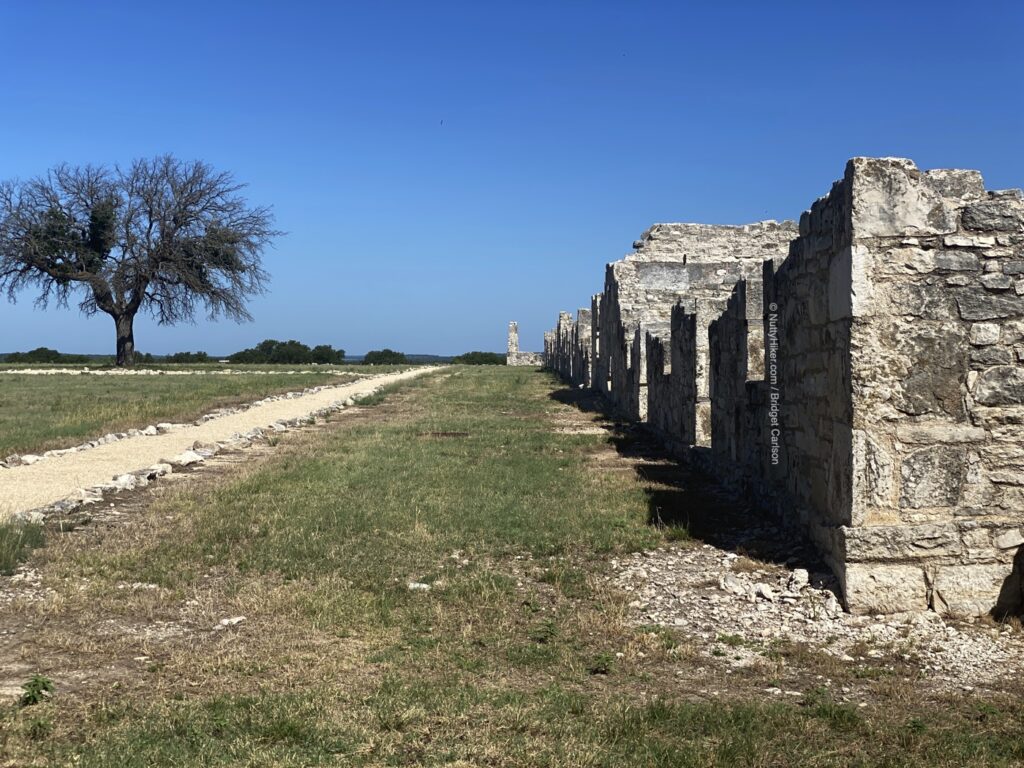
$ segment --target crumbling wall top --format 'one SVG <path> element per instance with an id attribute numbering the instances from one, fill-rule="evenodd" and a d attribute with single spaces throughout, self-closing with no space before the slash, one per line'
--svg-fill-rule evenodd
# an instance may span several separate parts
<path id="1" fill-rule="evenodd" d="M 742 225 L 713 225 L 693 223 L 658 223 L 648 228 L 634 244 L 634 252 L 624 257 L 629 261 L 676 261 L 686 263 L 706 263 L 764 257 L 762 251 L 776 253 L 797 234 L 797 224 L 790 220 L 779 222 L 770 220 Z"/>

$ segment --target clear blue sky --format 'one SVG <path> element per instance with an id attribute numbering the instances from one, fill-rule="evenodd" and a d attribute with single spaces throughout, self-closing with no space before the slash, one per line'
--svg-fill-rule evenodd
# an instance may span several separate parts
<path id="1" fill-rule="evenodd" d="M 506 321 L 519 320 L 525 349 L 537 349 L 559 310 L 586 306 L 603 281 L 603 264 L 621 257 L 641 231 L 657 220 L 732 223 L 796 217 L 837 178 L 851 155 L 906 155 L 922 166 L 981 169 L 990 189 L 1024 185 L 1024 4 L 1017 2 L 751 3 L 535 2 L 186 2 L 164 3 L 11 1 L 0 3 L 5 59 L 0 75 L 0 178 L 33 176 L 60 162 L 115 163 L 166 152 L 234 171 L 255 203 L 272 205 L 286 235 L 266 257 L 272 291 L 252 304 L 255 323 L 205 322 L 165 329 L 141 318 L 135 332 L 139 349 L 159 353 L 188 349 L 227 353 L 268 337 L 334 344 L 355 353 L 383 346 L 434 354 L 504 348 Z M 111 319 L 35 309 L 26 294 L 14 305 L 0 303 L 0 352 L 44 345 L 81 353 L 113 351 Z"/>

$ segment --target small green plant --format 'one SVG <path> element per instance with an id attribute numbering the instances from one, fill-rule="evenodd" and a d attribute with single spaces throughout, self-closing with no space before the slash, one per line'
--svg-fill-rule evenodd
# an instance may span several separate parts
<path id="1" fill-rule="evenodd" d="M 686 526 L 675 524 L 669 524 L 664 527 L 664 536 L 666 540 L 670 542 L 687 541 L 692 538 L 690 531 Z"/>
<path id="2" fill-rule="evenodd" d="M 913 717 L 908 720 L 907 725 L 908 730 L 913 733 L 923 733 L 927 730 L 927 726 L 919 717 Z"/>
<path id="3" fill-rule="evenodd" d="M 557 635 L 557 628 L 553 620 L 547 619 L 534 626 L 529 633 L 529 637 L 534 643 L 545 644 L 552 640 Z"/>
<path id="4" fill-rule="evenodd" d="M 19 563 L 23 562 L 34 548 L 42 546 L 44 539 L 43 527 L 39 524 L 15 522 L 0 523 L 0 574 L 7 575 L 11 574 Z"/>
<path id="5" fill-rule="evenodd" d="M 38 704 L 46 700 L 51 697 L 54 691 L 54 687 L 52 682 L 49 678 L 37 674 L 22 685 L 23 693 L 19 701 L 20 706 L 25 707 Z"/>
<path id="6" fill-rule="evenodd" d="M 47 717 L 38 717 L 27 720 L 26 727 L 26 731 L 29 738 L 34 741 L 41 741 L 50 735 L 53 731 L 53 725 L 52 720 Z"/>
<path id="7" fill-rule="evenodd" d="M 831 692 L 826 688 L 820 686 L 807 692 L 802 703 L 811 715 L 820 719 L 829 721 L 833 727 L 843 729 L 852 728 L 860 723 L 861 717 L 857 710 L 845 703 L 836 702 Z"/>
<path id="8" fill-rule="evenodd" d="M 717 638 L 718 642 L 731 647 L 738 647 L 743 645 L 744 641 L 743 637 L 737 634 L 720 634 Z"/>
<path id="9" fill-rule="evenodd" d="M 587 672 L 591 675 L 608 675 L 612 670 L 614 662 L 614 656 L 606 651 L 597 655 L 587 666 Z"/>
<path id="10" fill-rule="evenodd" d="M 670 651 L 680 646 L 678 638 L 674 632 L 666 627 L 655 625 L 646 625 L 640 628 L 643 632 L 647 633 L 663 650 Z"/>
<path id="11" fill-rule="evenodd" d="M 987 702 L 980 702 L 975 705 L 976 714 L 973 718 L 979 722 L 984 722 L 1001 714 L 1000 710 L 993 705 Z"/>

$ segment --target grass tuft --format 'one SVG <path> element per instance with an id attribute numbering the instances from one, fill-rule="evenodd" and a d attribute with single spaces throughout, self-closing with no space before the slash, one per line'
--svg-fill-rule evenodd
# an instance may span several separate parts
<path id="1" fill-rule="evenodd" d="M 14 521 L 0 522 L 0 575 L 10 575 L 18 565 L 26 560 L 32 550 L 43 545 L 44 541 L 44 533 L 43 526 L 39 524 Z"/>

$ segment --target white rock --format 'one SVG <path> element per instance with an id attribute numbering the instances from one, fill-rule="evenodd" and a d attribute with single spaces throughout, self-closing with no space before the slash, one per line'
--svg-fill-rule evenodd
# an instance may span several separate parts
<path id="1" fill-rule="evenodd" d="M 809 585 L 809 573 L 806 569 L 800 568 L 796 568 L 791 574 L 788 581 L 787 588 L 792 592 L 798 592 Z"/>
<path id="2" fill-rule="evenodd" d="M 194 451 L 188 450 L 170 459 L 166 462 L 175 467 L 184 467 L 200 463 L 204 461 L 204 457 Z"/>
<path id="3" fill-rule="evenodd" d="M 1024 536 L 1022 536 L 1020 530 L 1012 530 L 1003 533 L 996 536 L 994 540 L 995 545 L 1000 549 L 1009 549 L 1017 547 L 1024 543 Z"/>
<path id="4" fill-rule="evenodd" d="M 844 612 L 841 605 L 832 592 L 827 592 L 825 600 L 824 609 L 827 616 L 832 619 L 836 618 Z"/>
<path id="5" fill-rule="evenodd" d="M 747 587 L 741 579 L 735 575 L 727 572 L 721 575 L 719 579 L 719 588 L 724 591 L 737 596 L 741 596 L 747 593 Z"/>
<path id="6" fill-rule="evenodd" d="M 21 463 L 27 465 L 31 465 L 36 463 L 42 459 L 42 457 L 37 455 L 29 454 L 25 454 L 20 457 Z"/>
<path id="7" fill-rule="evenodd" d="M 141 434 L 147 436 L 154 436 L 158 434 L 158 428 L 153 425 L 149 425 L 141 431 Z"/>
<path id="8" fill-rule="evenodd" d="M 432 587 L 428 584 L 420 582 L 409 582 L 407 585 L 408 590 L 413 591 L 429 591 Z"/>
<path id="9" fill-rule="evenodd" d="M 119 490 L 134 490 L 138 485 L 138 478 L 132 474 L 122 474 L 122 475 L 114 477 L 113 481 L 118 491 Z"/>
<path id="10" fill-rule="evenodd" d="M 775 594 L 769 585 L 763 583 L 759 583 L 754 586 L 754 595 L 773 603 L 775 599 Z"/>

